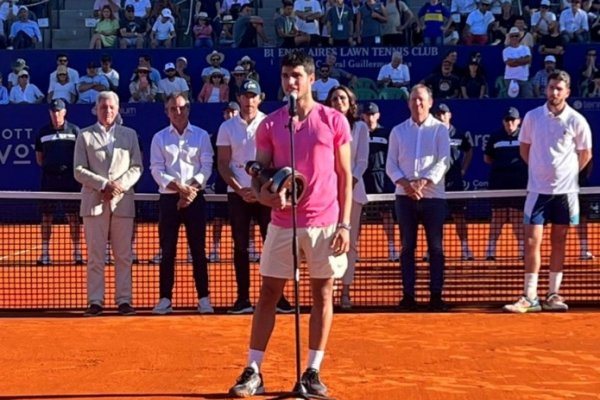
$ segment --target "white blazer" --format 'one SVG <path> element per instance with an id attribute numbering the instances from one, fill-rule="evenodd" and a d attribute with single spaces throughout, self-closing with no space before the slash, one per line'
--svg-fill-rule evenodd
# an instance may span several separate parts
<path id="1" fill-rule="evenodd" d="M 367 125 L 362 121 L 356 121 L 351 132 L 352 137 L 351 146 L 351 162 L 352 176 L 358 180 L 358 181 L 353 190 L 353 201 L 363 205 L 368 203 L 368 200 L 365 187 L 364 185 L 363 176 L 368 166 L 369 148 L 369 131 Z"/>

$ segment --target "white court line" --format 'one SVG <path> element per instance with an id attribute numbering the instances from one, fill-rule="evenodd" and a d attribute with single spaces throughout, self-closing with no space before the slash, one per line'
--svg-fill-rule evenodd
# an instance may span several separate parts
<path id="1" fill-rule="evenodd" d="M 15 257 L 21 255 L 26 254 L 30 252 L 34 251 L 40 248 L 40 246 L 35 246 L 29 249 L 16 252 L 11 255 L 5 256 L 0 257 L 0 261 L 2 261 L 10 259 L 11 257 Z"/>

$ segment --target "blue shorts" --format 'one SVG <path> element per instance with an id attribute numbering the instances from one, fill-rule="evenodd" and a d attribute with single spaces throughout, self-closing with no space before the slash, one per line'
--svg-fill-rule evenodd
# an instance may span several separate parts
<path id="1" fill-rule="evenodd" d="M 552 195 L 535 193 L 529 192 L 526 198 L 524 210 L 524 224 L 533 225 L 543 225 L 549 222 L 554 224 L 563 225 L 578 225 L 580 213 L 579 208 L 578 193 L 573 193 Z"/>

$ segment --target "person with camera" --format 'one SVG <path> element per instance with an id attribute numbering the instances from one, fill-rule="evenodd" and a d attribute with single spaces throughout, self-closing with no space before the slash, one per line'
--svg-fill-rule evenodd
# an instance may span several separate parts
<path id="1" fill-rule="evenodd" d="M 234 314 L 253 313 L 253 308 L 250 298 L 250 277 L 249 254 L 250 232 L 252 218 L 256 219 L 264 241 L 270 219 L 270 208 L 258 202 L 255 194 L 251 187 L 251 176 L 245 172 L 246 162 L 256 159 L 256 129 L 266 116 L 259 109 L 263 96 L 259 83 L 249 79 L 243 82 L 238 93 L 238 101 L 240 105 L 240 113 L 232 118 L 222 123 L 219 129 L 217 139 L 218 169 L 219 173 L 227 185 L 229 213 L 234 246 L 234 263 L 237 288 L 237 298 L 233 306 L 228 312 Z M 293 310 L 286 299 L 282 297 L 276 308 L 281 312 L 292 312 Z"/>
<path id="2" fill-rule="evenodd" d="M 256 135 L 257 150 L 256 159 L 261 166 L 278 170 L 291 165 L 289 123 L 293 124 L 297 173 L 305 178 L 307 183 L 297 205 L 297 241 L 299 250 L 307 260 L 312 298 L 312 306 L 309 324 L 309 347 L 307 367 L 301 378 L 301 382 L 310 394 L 326 395 L 327 389 L 320 379 L 320 369 L 333 319 L 333 281 L 344 274 L 347 264 L 346 254 L 350 246 L 350 218 L 352 202 L 352 176 L 350 156 L 350 126 L 343 114 L 316 102 L 312 95 L 311 86 L 315 79 L 315 62 L 311 56 L 301 51 L 292 51 L 282 59 L 281 85 L 285 94 L 291 99 L 297 99 L 297 115 L 290 119 L 288 107 L 283 107 L 268 115 L 258 128 Z M 258 201 L 272 209 L 271 219 L 260 265 L 262 284 L 260 295 L 253 318 L 247 366 L 230 391 L 233 396 L 242 397 L 263 393 L 264 385 L 260 368 L 275 322 L 276 305 L 288 280 L 294 277 L 294 263 L 292 249 L 294 235 L 293 212 L 285 186 L 275 192 L 271 191 L 275 178 L 263 182 L 257 178 L 251 181 Z"/>

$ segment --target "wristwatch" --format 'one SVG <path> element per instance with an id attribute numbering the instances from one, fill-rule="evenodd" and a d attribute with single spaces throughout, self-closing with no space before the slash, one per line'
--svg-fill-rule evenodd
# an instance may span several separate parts
<path id="1" fill-rule="evenodd" d="M 342 223 L 338 223 L 337 226 L 337 228 L 342 228 L 348 230 L 349 232 L 352 228 L 350 224 Z"/>

